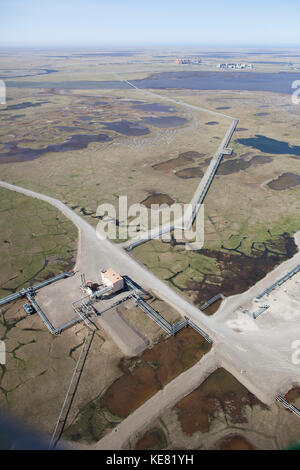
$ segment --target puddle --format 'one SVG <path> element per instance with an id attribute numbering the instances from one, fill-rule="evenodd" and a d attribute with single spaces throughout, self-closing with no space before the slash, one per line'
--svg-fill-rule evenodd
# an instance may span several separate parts
<path id="1" fill-rule="evenodd" d="M 267 184 L 268 187 L 274 190 L 283 190 L 291 188 L 300 185 L 300 175 L 292 173 L 287 172 L 282 174 L 276 179 Z"/>
<path id="2" fill-rule="evenodd" d="M 219 124 L 219 122 L 215 121 L 208 121 L 210 122 L 206 122 L 205 125 L 210 125 L 208 126 L 215 125 Z"/>

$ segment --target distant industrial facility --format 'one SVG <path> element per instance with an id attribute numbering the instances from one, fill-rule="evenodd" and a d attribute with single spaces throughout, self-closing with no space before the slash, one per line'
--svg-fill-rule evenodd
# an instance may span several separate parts
<path id="1" fill-rule="evenodd" d="M 252 69 L 253 67 L 253 65 L 251 64 L 233 63 L 221 63 L 217 65 L 217 68 L 226 69 Z"/>
<path id="2" fill-rule="evenodd" d="M 199 64 L 201 63 L 201 59 L 199 58 L 192 59 L 186 58 L 177 58 L 175 61 L 176 64 Z"/>

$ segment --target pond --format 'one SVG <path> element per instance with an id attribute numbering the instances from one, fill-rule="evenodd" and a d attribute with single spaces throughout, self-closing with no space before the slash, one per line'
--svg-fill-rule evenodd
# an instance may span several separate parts
<path id="1" fill-rule="evenodd" d="M 39 149 L 28 148 L 24 147 L 19 147 L 16 142 L 10 142 L 5 144 L 7 152 L 0 153 L 0 164 L 10 163 L 33 160 L 39 158 L 46 153 L 71 151 L 83 149 L 88 147 L 89 143 L 96 142 L 105 142 L 113 140 L 106 134 L 87 135 L 85 134 L 77 134 L 71 136 L 67 141 L 60 143 L 48 145 L 47 147 Z"/>
<path id="2" fill-rule="evenodd" d="M 300 185 L 300 175 L 292 173 L 287 172 L 280 175 L 277 179 L 273 180 L 267 184 L 268 187 L 274 190 L 283 190 L 294 187 Z"/>
<path id="3" fill-rule="evenodd" d="M 300 156 L 300 146 L 292 146 L 289 142 L 281 141 L 258 134 L 254 137 L 248 138 L 240 138 L 235 140 L 236 143 L 239 143 L 245 146 L 254 148 L 264 153 L 277 154 L 286 154 Z"/>

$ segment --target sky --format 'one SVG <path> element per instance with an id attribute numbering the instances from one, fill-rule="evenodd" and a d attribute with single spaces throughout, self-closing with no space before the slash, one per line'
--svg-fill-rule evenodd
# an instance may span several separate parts
<path id="1" fill-rule="evenodd" d="M 210 46 L 261 47 L 296 46 L 300 45 L 299 24 L 300 0 L 175 0 L 0 0 L 0 46 L 47 47 L 117 47 L 123 49 L 127 47 L 178 46 Z"/>

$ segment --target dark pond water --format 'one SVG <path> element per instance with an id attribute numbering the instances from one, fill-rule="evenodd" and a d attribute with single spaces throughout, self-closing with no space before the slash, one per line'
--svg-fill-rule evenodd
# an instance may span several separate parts
<path id="1" fill-rule="evenodd" d="M 299 74 L 295 72 L 263 73 L 247 72 L 199 72 L 201 71 L 189 72 L 166 72 L 154 74 L 147 78 L 132 81 L 133 85 L 143 89 L 147 89 L 152 88 L 157 89 L 176 88 L 202 90 L 234 90 L 263 91 L 283 93 L 291 94 L 294 90 L 291 89 L 291 83 L 295 80 L 299 80 Z M 49 81 L 35 82 L 12 81 L 8 80 L 6 82 L 7 87 L 28 88 L 45 88 L 68 89 L 131 89 L 131 86 L 122 81 L 94 81 L 84 80 L 53 82 Z"/>
<path id="2" fill-rule="evenodd" d="M 90 115 L 79 115 L 81 116 L 77 116 L 77 119 L 81 121 L 87 121 L 89 122 L 97 117 L 98 116 Z"/>
<path id="3" fill-rule="evenodd" d="M 225 58 L 223 59 L 230 58 L 236 58 L 236 55 L 231 53 L 204 53 L 205 57 L 216 58 Z"/>
<path id="4" fill-rule="evenodd" d="M 291 62 L 275 61 L 250 61 L 254 64 L 268 64 L 273 65 L 271 64 L 276 65 L 289 65 L 289 66 L 293 64 Z"/>
<path id="5" fill-rule="evenodd" d="M 235 143 L 236 142 L 246 146 L 254 148 L 264 153 L 277 154 L 286 154 L 300 156 L 300 146 L 292 146 L 287 142 L 281 141 L 261 135 L 255 135 L 255 137 L 249 138 L 244 138 L 236 139 Z"/>
<path id="6" fill-rule="evenodd" d="M 2 69 L 0 72 L 0 78 L 4 79 L 7 78 L 9 79 L 14 78 L 21 78 L 38 76 L 43 75 L 47 75 L 58 72 L 58 70 L 50 69 L 38 69 L 37 71 L 33 70 L 32 69 L 32 73 L 28 73 L 28 70 L 18 73 L 19 74 L 12 75 L 10 70 L 8 69 Z"/>
<path id="7" fill-rule="evenodd" d="M 99 106 L 106 105 L 109 103 L 106 101 L 97 100 L 92 103 L 88 103 L 91 104 L 93 106 Z"/>
<path id="8" fill-rule="evenodd" d="M 132 89 L 132 87 L 125 82 L 121 81 L 96 81 L 84 80 L 62 81 L 58 82 L 52 81 L 44 81 L 40 82 L 34 81 L 33 82 L 27 81 L 16 81 L 18 82 L 6 80 L 6 84 L 7 88 L 13 87 L 16 88 L 38 88 L 61 89 L 76 89 L 80 90 L 93 89 Z"/>
<path id="9" fill-rule="evenodd" d="M 18 104 L 10 105 L 6 106 L 6 108 L 1 110 L 4 111 L 19 110 L 32 107 L 38 107 L 44 104 L 49 103 L 48 101 L 45 101 L 41 102 L 34 103 L 30 102 L 23 102 Z"/>
<path id="10" fill-rule="evenodd" d="M 127 136 L 138 136 L 150 134 L 150 130 L 148 128 L 137 122 L 133 122 L 125 120 L 120 120 L 122 121 L 110 122 L 104 122 L 102 123 L 106 129 L 114 131 Z"/>
<path id="11" fill-rule="evenodd" d="M 63 59 L 67 59 L 71 57 L 68 55 L 48 55 L 43 57 L 48 58 L 54 58 Z"/>
<path id="12" fill-rule="evenodd" d="M 176 112 L 176 109 L 174 107 L 161 104 L 162 103 L 142 103 L 140 104 L 136 104 L 132 107 L 139 110 L 140 110 L 152 112 L 165 112 L 172 113 Z"/>
<path id="13" fill-rule="evenodd" d="M 72 56 L 74 57 L 130 57 L 135 55 L 139 52 L 127 51 L 114 51 L 112 52 L 104 52 L 90 53 L 86 53 L 76 54 Z"/>
<path id="14" fill-rule="evenodd" d="M 184 118 L 176 116 L 163 116 L 161 117 L 147 117 L 143 118 L 142 122 L 159 128 L 163 128 L 178 127 L 183 126 L 186 122 L 187 124 L 188 120 Z"/>
<path id="15" fill-rule="evenodd" d="M 27 116 L 24 114 L 20 114 L 22 115 L 16 115 L 10 116 L 7 118 L 5 119 L 10 120 L 14 120 L 19 119 Z"/>
<path id="16" fill-rule="evenodd" d="M 86 129 L 78 127 L 72 126 L 56 126 L 54 127 L 61 131 L 67 132 L 71 132 L 75 131 L 80 130 L 86 131 Z"/>
<path id="17" fill-rule="evenodd" d="M 258 112 L 260 113 L 256 113 L 253 115 L 259 117 L 262 116 L 266 116 L 270 114 L 271 113 L 265 112 Z"/>
<path id="18" fill-rule="evenodd" d="M 8 151 L 0 154 L 0 164 L 17 162 L 33 160 L 39 158 L 43 155 L 47 153 L 55 152 L 61 152 L 77 150 L 83 149 L 88 147 L 89 143 L 96 142 L 106 142 L 112 140 L 109 136 L 105 134 L 91 135 L 77 134 L 72 136 L 66 141 L 62 143 L 48 145 L 47 147 L 40 149 L 35 149 L 20 147 L 14 142 L 10 143 L 6 143 L 6 147 Z"/>
<path id="19" fill-rule="evenodd" d="M 299 74 L 290 72 L 270 73 L 240 72 L 204 72 L 196 71 L 194 72 L 166 72 L 154 74 L 150 77 L 143 79 L 131 81 L 134 85 L 140 88 L 152 88 L 156 89 L 175 88 L 209 90 L 237 90 L 260 91 L 264 91 L 284 93 L 292 93 L 291 84 L 294 80 L 299 79 Z"/>
<path id="20" fill-rule="evenodd" d="M 269 187 L 274 190 L 283 190 L 300 185 L 300 175 L 292 173 L 287 172 L 282 174 L 276 179 L 268 183 L 268 188 Z"/>

